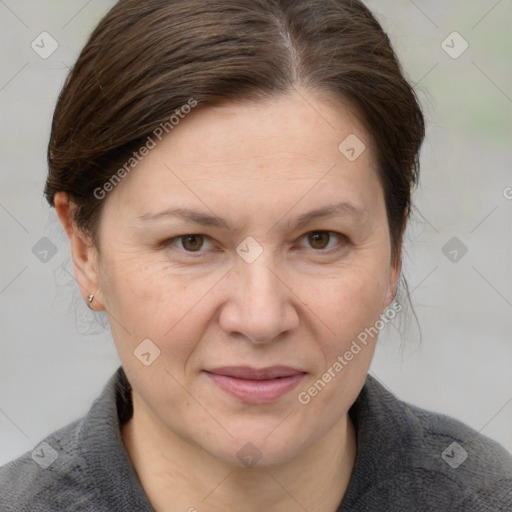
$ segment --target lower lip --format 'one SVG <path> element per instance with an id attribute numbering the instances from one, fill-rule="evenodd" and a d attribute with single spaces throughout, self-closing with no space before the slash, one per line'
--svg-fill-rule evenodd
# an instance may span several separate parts
<path id="1" fill-rule="evenodd" d="M 296 387 L 305 375 L 301 373 L 286 377 L 266 380 L 250 380 L 242 379 L 206 372 L 207 375 L 221 388 L 246 403 L 257 404 L 271 403 L 277 400 Z"/>

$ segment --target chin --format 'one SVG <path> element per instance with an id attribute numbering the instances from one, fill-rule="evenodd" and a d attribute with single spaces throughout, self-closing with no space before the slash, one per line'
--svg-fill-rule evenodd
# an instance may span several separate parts
<path id="1" fill-rule="evenodd" d="M 223 445 L 220 443 L 209 448 L 203 445 L 203 449 L 207 449 L 213 456 L 231 466 L 242 468 L 261 468 L 285 464 L 295 458 L 304 449 L 307 444 L 306 440 L 302 438 L 296 438 L 288 432 L 284 432 L 269 434 L 273 429 L 265 429 L 265 432 L 248 430 L 243 430 L 243 436 L 233 436 L 228 442 Z"/>

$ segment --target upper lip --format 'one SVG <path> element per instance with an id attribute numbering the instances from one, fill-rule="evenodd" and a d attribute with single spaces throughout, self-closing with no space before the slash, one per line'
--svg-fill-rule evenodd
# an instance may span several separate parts
<path id="1" fill-rule="evenodd" d="M 230 366 L 228 367 L 220 367 L 208 370 L 204 370 L 210 373 L 235 378 L 251 380 L 265 380 L 291 376 L 305 373 L 304 371 L 286 366 L 274 366 L 258 369 L 246 366 Z"/>

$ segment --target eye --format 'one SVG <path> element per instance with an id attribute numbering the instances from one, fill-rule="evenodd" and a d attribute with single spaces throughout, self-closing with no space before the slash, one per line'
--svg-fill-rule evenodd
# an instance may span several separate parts
<path id="1" fill-rule="evenodd" d="M 327 252 L 331 252 L 331 249 L 336 248 L 336 245 L 328 247 L 333 235 L 337 238 L 341 240 L 340 247 L 336 250 L 339 250 L 345 246 L 348 241 L 347 237 L 340 233 L 329 231 L 313 231 L 306 234 L 307 240 L 311 247 L 320 251 Z"/>
<path id="2" fill-rule="evenodd" d="M 344 235 L 340 233 L 329 231 L 312 231 L 302 236 L 306 238 L 311 247 L 318 252 L 323 252 L 328 253 L 343 249 L 348 242 L 348 238 Z M 199 234 L 187 234 L 174 237 L 164 242 L 163 245 L 174 249 L 177 243 L 182 243 L 176 248 L 190 255 L 197 253 L 198 256 L 205 251 L 201 251 L 209 237 Z M 340 243 L 329 246 L 334 237 L 342 241 Z"/>
<path id="3" fill-rule="evenodd" d="M 181 241 L 181 249 L 186 252 L 191 253 L 199 253 L 204 244 L 204 241 L 208 238 L 203 235 L 199 234 L 187 234 L 172 238 L 165 242 L 164 243 L 165 246 L 169 246 L 173 245 L 177 242 Z"/>

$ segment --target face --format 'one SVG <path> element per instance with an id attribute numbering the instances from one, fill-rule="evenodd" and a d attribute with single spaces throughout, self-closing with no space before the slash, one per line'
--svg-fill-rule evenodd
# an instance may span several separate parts
<path id="1" fill-rule="evenodd" d="M 106 309 L 121 362 L 133 387 L 136 413 L 145 416 L 164 436 L 188 442 L 216 458 L 240 467 L 244 454 L 261 457 L 261 465 L 288 461 L 313 445 L 343 421 L 364 382 L 375 346 L 376 335 L 354 349 L 353 342 L 366 328 L 373 327 L 393 298 L 398 271 L 390 262 L 391 250 L 383 191 L 377 176 L 371 141 L 354 114 L 346 106 L 325 95 L 304 91 L 266 101 L 209 107 L 192 112 L 138 164 L 106 198 L 101 218 L 93 284 L 84 281 L 84 290 L 95 286 L 95 303 Z M 341 144 L 352 133 L 367 147 L 354 161 L 361 146 L 355 146 L 355 154 Z"/>

